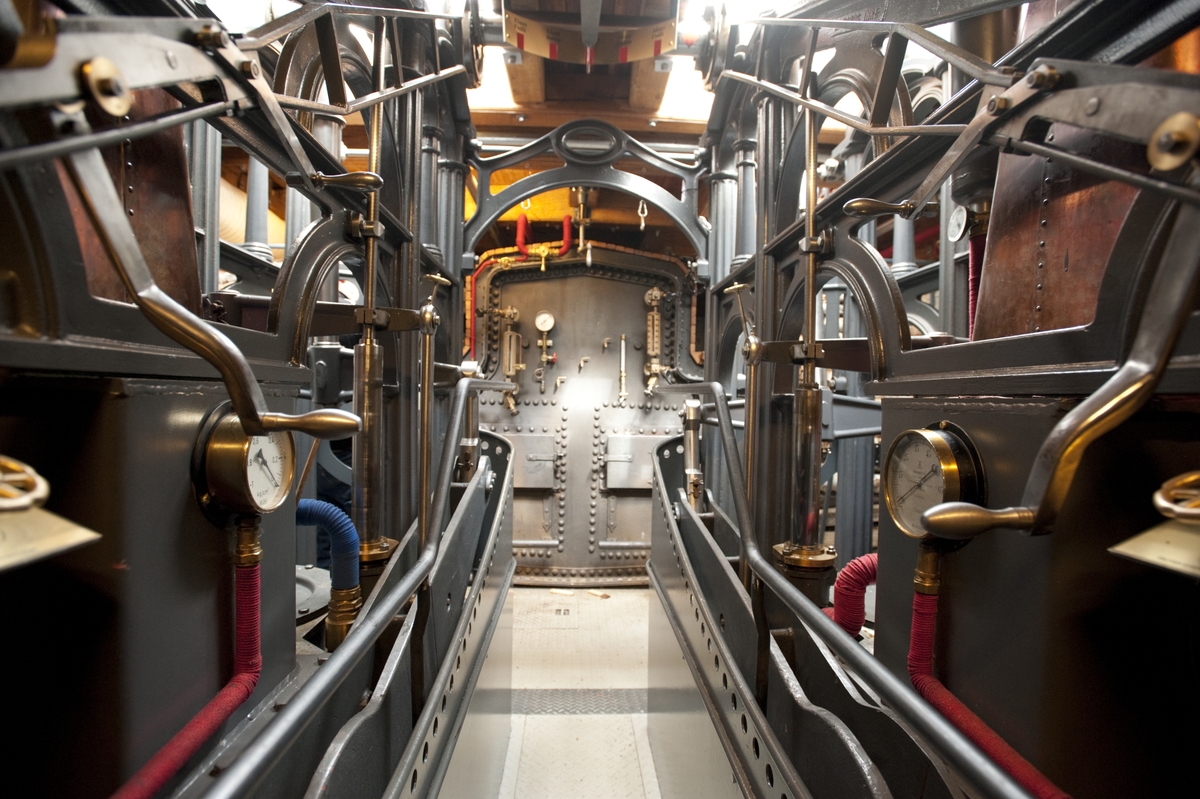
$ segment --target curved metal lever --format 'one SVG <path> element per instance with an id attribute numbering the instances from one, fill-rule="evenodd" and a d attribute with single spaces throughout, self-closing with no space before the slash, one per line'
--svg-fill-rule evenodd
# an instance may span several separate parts
<path id="1" fill-rule="evenodd" d="M 850 216 L 860 218 L 870 218 L 889 215 L 897 215 L 907 218 L 913 218 L 917 209 L 916 204 L 909 200 L 896 204 L 870 198 L 858 198 L 846 202 L 843 206 L 843 212 Z M 920 216 L 936 216 L 938 212 L 938 205 L 934 203 L 927 203 L 920 211 Z"/>
<path id="2" fill-rule="evenodd" d="M 945 503 L 929 509 L 922 517 L 928 531 L 943 538 L 966 538 L 995 527 L 1013 527 L 1037 534 L 1051 533 L 1088 445 L 1126 421 L 1154 395 L 1200 290 L 1200 208 L 1189 204 L 1181 206 L 1144 301 L 1136 333 L 1126 360 L 1106 382 L 1063 417 L 1043 441 L 1027 479 L 1020 507 L 994 510 L 963 503 Z"/>
<path id="3" fill-rule="evenodd" d="M 1035 515 L 1032 509 L 1021 507 L 1013 507 L 1001 509 L 991 509 L 965 502 L 949 502 L 935 506 L 924 513 L 921 520 L 925 529 L 936 537 L 957 540 L 966 540 L 988 530 L 996 528 L 1028 529 L 1033 526 Z"/>
<path id="4" fill-rule="evenodd" d="M 320 172 L 315 173 L 312 177 L 313 184 L 318 188 L 330 187 L 347 189 L 370 193 L 380 190 L 384 184 L 383 178 L 374 172 L 366 171 L 359 171 L 332 175 L 326 175 Z"/>
<path id="5" fill-rule="evenodd" d="M 846 202 L 843 207 L 843 212 L 850 216 L 861 218 L 868 218 L 887 215 L 905 215 L 910 212 L 916 207 L 910 202 L 906 201 L 899 204 L 890 203 L 870 198 L 858 198 Z"/>
<path id="6" fill-rule="evenodd" d="M 335 409 L 324 409 L 298 415 L 275 413 L 268 410 L 259 385 L 244 355 L 228 337 L 177 302 L 158 287 L 147 265 L 98 149 L 92 148 L 72 154 L 66 161 L 69 174 L 87 209 L 97 233 L 128 291 L 144 316 L 157 328 L 173 340 L 202 357 L 219 371 L 244 430 L 249 435 L 261 435 L 271 430 L 293 430 L 321 438 L 340 438 L 352 435 L 361 429 L 361 421 L 357 415 Z"/>

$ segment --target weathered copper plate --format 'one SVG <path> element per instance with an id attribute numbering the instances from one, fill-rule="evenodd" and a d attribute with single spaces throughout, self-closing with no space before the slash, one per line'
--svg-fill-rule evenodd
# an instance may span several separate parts
<path id="1" fill-rule="evenodd" d="M 109 148 L 102 151 L 144 257 L 156 282 L 166 293 L 195 313 L 200 312 L 200 291 L 190 187 L 182 127 L 175 128 Z M 95 297 L 129 302 L 129 298 L 78 197 L 59 163 L 58 167 L 83 257 L 89 292 Z M 180 104 L 160 89 L 138 91 L 128 121 L 135 121 L 178 109 Z M 95 128 L 118 127 L 129 122 L 97 123 Z"/>
<path id="2" fill-rule="evenodd" d="M 980 340 L 1086 325 L 1094 319 L 1099 290 L 1112 251 L 1138 190 L 1124 183 L 1104 180 L 1041 157 L 1001 154 L 982 274 L 973 338 Z M 1050 144 L 1106 163 L 1142 172 L 1146 171 L 1144 147 L 1056 124 L 1046 138 Z"/>

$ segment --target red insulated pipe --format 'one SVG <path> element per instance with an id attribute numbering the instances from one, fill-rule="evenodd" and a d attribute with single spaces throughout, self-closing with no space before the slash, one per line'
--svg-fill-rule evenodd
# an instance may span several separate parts
<path id="1" fill-rule="evenodd" d="M 851 636 L 858 636 L 865 620 L 865 593 L 868 586 L 876 582 L 878 566 L 878 554 L 873 553 L 856 558 L 845 565 L 838 574 L 834 589 L 834 607 L 824 609 L 830 617 Z"/>
<path id="2" fill-rule="evenodd" d="M 969 336 L 973 341 L 974 335 L 974 325 L 976 317 L 976 311 L 986 244 L 986 233 L 973 236 L 969 239 L 968 267 L 969 317 Z"/>
<path id="3" fill-rule="evenodd" d="M 936 629 L 938 596 L 914 592 L 914 597 L 908 668 L 914 687 L 927 702 L 941 713 L 1001 768 L 1011 775 L 1018 783 L 1038 799 L 1070 799 L 1069 795 L 1056 786 L 950 692 L 933 674 L 933 651 Z"/>
<path id="4" fill-rule="evenodd" d="M 479 265 L 469 277 L 469 286 L 471 299 L 473 306 L 476 300 L 475 295 L 475 285 L 478 277 L 484 269 L 496 263 L 498 259 L 489 259 L 479 264 Z M 469 349 L 470 357 L 473 361 L 475 357 L 476 339 L 476 324 L 473 318 L 470 326 Z M 474 313 L 474 307 L 470 311 Z"/>
<path id="5" fill-rule="evenodd" d="M 518 216 L 516 231 L 516 246 L 522 257 L 514 260 L 525 260 L 528 256 L 528 250 L 526 242 L 529 223 L 526 215 L 523 213 Z"/>
<path id="6" fill-rule="evenodd" d="M 260 564 L 235 567 L 236 636 L 235 640 L 234 675 L 216 696 L 114 794 L 112 799 L 150 799 L 177 774 L 198 750 L 253 693 L 261 672 L 260 627 Z"/>
<path id="7" fill-rule="evenodd" d="M 563 226 L 562 239 L 562 245 L 557 253 L 560 256 L 566 255 L 573 243 L 572 238 L 573 234 L 572 221 L 572 216 L 569 214 L 563 217 L 562 228 Z"/>

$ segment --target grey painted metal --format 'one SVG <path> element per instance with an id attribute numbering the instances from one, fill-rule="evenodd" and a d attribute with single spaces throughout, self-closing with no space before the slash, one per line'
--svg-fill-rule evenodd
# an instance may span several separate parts
<path id="1" fill-rule="evenodd" d="M 957 777 L 972 791 L 984 797 L 1029 797 L 1028 793 L 948 721 L 891 672 L 862 648 L 783 576 L 761 555 L 753 536 L 742 535 L 744 552 L 754 573 L 832 651 L 842 658 L 848 667 L 908 724 L 923 743 L 944 760 Z M 720 424 L 722 444 L 726 452 L 737 450 L 723 388 L 718 382 L 686 387 L 696 394 L 706 394 L 713 398 Z M 749 529 L 749 508 L 738 458 L 725 457 L 724 462 L 734 488 L 733 494 L 740 529 Z"/>
<path id="2" fill-rule="evenodd" d="M 99 372 L 87 377 L 7 374 L 0 402 L 0 450 L 33 466 L 52 486 L 46 509 L 102 533 L 100 541 L 58 558 L 6 572 L 0 596 L 16 604 L 22 596 L 40 595 L 38 619 L 16 619 L 14 631 L 31 639 L 50 618 L 60 630 L 6 670 L 29 688 L 10 697 L 7 713 L 20 715 L 30 733 L 7 744 L 6 762 L 22 762 L 37 771 L 17 778 L 18 790 L 46 796 L 76 796 L 121 783 L 177 732 L 225 684 L 217 653 L 228 651 L 231 635 L 229 534 L 203 515 L 192 487 L 191 452 L 204 417 L 226 399 L 219 381 L 113 378 Z M 294 504 L 290 499 L 275 513 L 262 517 L 262 616 L 284 620 L 262 629 L 263 672 L 248 708 L 267 698 L 294 668 Z M 294 386 L 266 385 L 263 394 L 272 411 L 294 410 Z M 44 747 L 40 742 L 62 737 L 64 728 L 84 737 L 89 745 L 64 758 L 61 747 Z M 134 696 L 112 690 L 118 683 L 139 688 Z M 231 733 L 240 718 L 223 725 L 221 735 Z"/>
<path id="3" fill-rule="evenodd" d="M 463 605 L 464 609 L 450 643 L 430 692 L 431 697 L 441 697 L 443 701 L 428 701 L 415 726 L 414 733 L 382 796 L 388 797 L 413 796 L 437 796 L 452 763 L 452 755 L 467 717 L 469 703 L 480 678 L 484 660 L 504 612 L 505 599 L 516 568 L 515 561 L 506 556 L 502 547 L 500 565 L 494 562 L 496 539 L 494 535 L 491 544 L 478 568 L 478 575 Z M 482 593 L 490 578 L 494 591 Z M 477 768 L 475 763 L 466 768 Z"/>
<path id="4" fill-rule="evenodd" d="M 221 153 L 221 138 L 218 132 L 205 122 L 197 120 L 187 127 L 189 175 L 191 181 L 193 215 L 196 227 L 204 233 L 197 243 L 201 293 L 206 294 L 217 290 L 219 265 L 219 200 Z"/>
<path id="5" fill-rule="evenodd" d="M 757 181 L 755 156 L 757 145 L 756 141 L 742 139 L 736 143 L 737 162 L 736 160 L 738 209 L 736 227 L 736 238 L 734 251 L 735 255 L 751 255 L 757 251 L 757 232 L 755 204 L 757 193 Z M 714 282 L 721 280 L 725 274 L 713 274 Z"/>
<path id="6" fill-rule="evenodd" d="M 648 650 L 647 732 L 658 780 L 658 788 L 663 799 L 691 799 L 701 795 L 718 799 L 744 799 L 705 702 L 679 644 L 663 603 L 652 598 L 649 603 Z M 658 529 L 663 522 L 656 520 L 655 542 L 660 542 L 666 529 Z"/>
<path id="7" fill-rule="evenodd" d="M 709 248 L 707 254 L 711 279 L 718 281 L 728 274 L 737 246 L 737 233 L 741 209 L 738 205 L 738 186 L 734 176 L 722 173 L 709 176 L 711 229 L 709 233 Z"/>
<path id="8" fill-rule="evenodd" d="M 769 731 L 762 741 L 763 728 L 748 729 L 754 722 L 741 726 L 740 717 L 753 715 L 746 707 L 758 709 L 744 678 L 727 679 L 727 671 L 742 675 L 755 669 L 755 628 L 749 595 L 701 519 L 689 508 L 683 508 L 684 496 L 677 487 L 681 477 L 676 461 L 656 460 L 656 499 L 663 523 L 656 525 L 655 555 L 651 562 L 653 573 L 668 589 L 659 592 L 677 626 L 675 633 L 693 663 L 700 665 L 694 677 L 714 712 L 713 723 L 727 732 L 722 736 L 729 757 L 744 768 L 751 795 L 772 796 L 780 789 L 764 784 L 766 752 L 785 759 L 802 784 L 803 795 L 851 797 L 888 797 L 892 795 L 867 753 L 842 721 L 808 699 L 775 641 L 771 643 L 769 671 L 771 690 L 763 712 Z M 707 668 L 711 653 L 719 651 L 729 655 L 722 667 Z M 676 503 L 664 502 L 669 485 L 675 486 Z M 674 557 L 679 574 L 669 564 Z"/>
<path id="9" fill-rule="evenodd" d="M 512 579 L 493 579 L 490 575 L 481 582 L 480 613 L 493 617 L 494 621 L 485 631 L 491 640 L 485 644 L 473 641 L 467 645 L 478 673 L 464 710 L 465 715 L 457 732 L 452 755 L 443 758 L 445 775 L 437 792 L 448 797 L 467 796 L 494 796 L 499 794 L 508 748 L 514 704 L 512 685 L 513 610 L 504 594 Z M 497 552 L 502 563 L 506 560 L 512 537 L 512 521 L 511 458 L 495 457 L 492 461 L 505 469 L 504 483 L 495 485 L 489 503 L 493 533 L 485 543 L 494 547 L 487 557 L 479 555 L 479 562 L 491 564 L 484 571 L 496 571 L 501 567 L 493 562 Z M 467 632 L 473 623 L 479 631 L 483 622 L 472 613 Z M 480 434 L 495 444 L 502 440 L 490 434 Z"/>
<path id="10" fill-rule="evenodd" d="M 514 505 L 514 552 L 519 561 L 518 582 L 530 584 L 607 584 L 645 582 L 643 563 L 649 551 L 650 500 L 649 453 L 660 437 L 680 431 L 679 404 L 660 394 L 645 395 L 647 291 L 656 288 L 669 296 L 661 301 L 662 363 L 688 371 L 698 368 L 689 355 L 689 273 L 671 260 L 595 247 L 590 268 L 576 251 L 548 262 L 544 273 L 536 261 L 482 272 L 476 282 L 477 309 L 517 308 L 521 318 L 511 328 L 522 335 L 528 348 L 521 351 L 527 368 L 516 373 L 515 416 L 495 397 L 481 400 L 480 428 L 506 437 L 512 444 L 516 482 Z M 476 320 L 476 357 L 489 369 L 499 369 L 502 326 L 487 313 Z M 542 365 L 533 320 L 539 311 L 551 311 L 557 324 L 547 335 L 559 360 L 545 365 L 545 394 L 533 372 Z M 620 335 L 627 334 L 628 398 L 623 404 L 618 397 Z M 605 540 L 639 545 L 619 552 L 603 546 Z"/>
<path id="11" fill-rule="evenodd" d="M 370 702 L 338 732 L 313 776 L 305 796 L 344 797 L 379 796 L 412 743 L 413 718 L 408 683 L 412 673 L 410 663 L 414 615 L 410 612 L 372 690 Z M 502 508 L 506 500 L 507 474 L 494 475 L 487 460 L 466 488 L 444 533 L 443 550 L 430 576 L 434 596 L 452 593 L 458 601 L 434 608 L 432 631 L 435 640 L 436 656 L 439 663 L 448 651 L 462 655 L 450 673 L 469 674 L 488 649 L 479 646 L 487 631 L 480 625 L 478 635 L 468 636 L 467 631 L 476 603 L 483 604 L 481 590 L 501 533 L 503 513 L 494 517 L 494 523 L 481 530 L 487 485 L 497 476 L 500 480 L 496 502 Z M 483 560 L 478 563 L 480 579 L 473 582 L 464 600 L 465 583 L 476 563 L 476 538 L 482 546 Z M 495 591 L 488 594 L 484 612 L 491 614 L 497 601 Z M 441 752 L 434 750 L 434 762 Z M 467 670 L 459 671 L 465 660 Z"/>
<path id="12" fill-rule="evenodd" d="M 269 173 L 266 165 L 251 156 L 249 163 L 246 189 L 247 201 L 245 219 L 245 243 L 250 244 L 267 244 L 269 240 L 267 225 L 269 210 Z"/>

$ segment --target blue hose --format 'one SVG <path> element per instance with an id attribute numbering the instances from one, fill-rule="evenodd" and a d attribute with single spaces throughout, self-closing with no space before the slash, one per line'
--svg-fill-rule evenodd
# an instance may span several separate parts
<path id="1" fill-rule="evenodd" d="M 331 552 L 330 567 L 331 587 L 336 590 L 350 589 L 359 585 L 359 568 L 360 544 L 358 535 L 353 523 L 344 511 L 331 503 L 312 499 L 302 499 L 297 502 L 296 525 L 314 525 L 324 530 L 331 538 Z"/>

